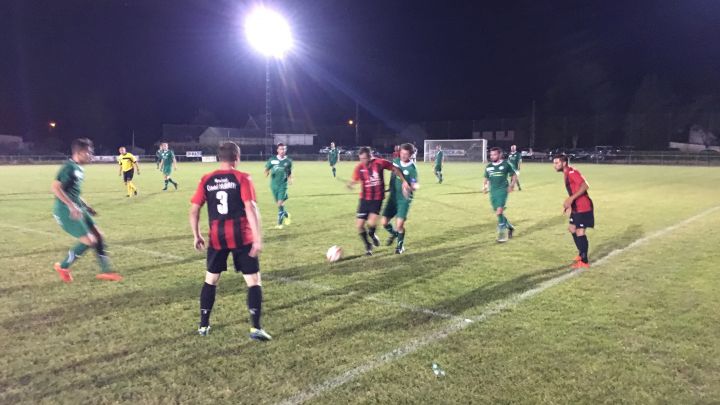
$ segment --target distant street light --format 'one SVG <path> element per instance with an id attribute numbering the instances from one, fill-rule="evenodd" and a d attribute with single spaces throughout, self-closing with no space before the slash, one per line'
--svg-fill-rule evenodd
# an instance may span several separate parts
<path id="1" fill-rule="evenodd" d="M 348 121 L 348 125 L 350 126 L 354 125 L 354 121 L 351 119 L 349 120 Z"/>
<path id="2" fill-rule="evenodd" d="M 57 124 L 55 121 L 50 121 L 48 124 L 51 129 L 52 129 L 56 128 Z"/>
<path id="3" fill-rule="evenodd" d="M 266 80 L 265 111 L 265 136 L 268 140 L 272 135 L 271 102 L 270 61 L 273 58 L 278 59 L 282 59 L 291 48 L 293 41 L 289 25 L 286 19 L 276 12 L 264 7 L 258 7 L 249 14 L 245 21 L 245 32 L 248 42 L 261 54 L 265 56 L 266 60 Z M 266 147 L 267 153 L 272 153 L 271 142 Z"/>

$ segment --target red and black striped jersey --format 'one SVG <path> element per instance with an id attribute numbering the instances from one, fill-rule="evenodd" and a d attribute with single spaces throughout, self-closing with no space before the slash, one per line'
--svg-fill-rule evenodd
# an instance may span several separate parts
<path id="1" fill-rule="evenodd" d="M 256 200 L 254 186 L 249 174 L 235 170 L 217 170 L 203 176 L 190 202 L 202 206 L 207 202 L 210 229 L 209 236 L 211 248 L 216 250 L 225 249 L 235 249 L 241 246 L 253 243 L 253 236 L 246 217 L 246 207 Z"/>
<path id="2" fill-rule="evenodd" d="M 385 191 L 384 174 L 384 170 L 393 171 L 393 165 L 390 161 L 378 158 L 373 158 L 366 165 L 359 163 L 356 167 L 353 173 L 353 180 L 362 182 L 362 186 L 360 198 L 366 200 L 383 200 Z"/>
<path id="3" fill-rule="evenodd" d="M 583 183 L 587 183 L 583 175 L 574 168 L 569 166 L 564 169 L 564 178 L 567 191 L 570 197 L 578 191 Z M 589 196 L 588 192 L 586 191 L 572 202 L 572 212 L 579 213 L 588 212 L 593 210 L 593 203 Z"/>

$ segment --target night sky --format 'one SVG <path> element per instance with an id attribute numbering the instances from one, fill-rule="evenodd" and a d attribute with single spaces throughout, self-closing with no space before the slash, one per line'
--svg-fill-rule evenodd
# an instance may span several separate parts
<path id="1" fill-rule="evenodd" d="M 267 3 L 290 19 L 297 46 L 287 59 L 275 67 L 275 113 L 308 121 L 318 125 L 339 124 L 352 117 L 357 99 L 371 121 L 425 121 L 527 115 L 533 98 L 542 106 L 555 93 L 552 113 L 583 113 L 596 108 L 573 98 L 577 92 L 606 99 L 601 109 L 624 111 L 644 77 L 657 74 L 682 100 L 720 91 L 720 2 L 712 0 L 654 1 L 378 1 L 306 0 Z M 132 128 L 142 133 L 160 133 L 162 123 L 190 123 L 201 108 L 214 113 L 220 125 L 243 126 L 249 114 L 264 113 L 264 59 L 249 48 L 242 30 L 242 19 L 254 3 L 233 1 L 97 0 L 3 0 L 0 6 L 0 133 L 22 135 L 43 129 L 52 119 L 67 133 L 87 132 L 123 138 Z"/>

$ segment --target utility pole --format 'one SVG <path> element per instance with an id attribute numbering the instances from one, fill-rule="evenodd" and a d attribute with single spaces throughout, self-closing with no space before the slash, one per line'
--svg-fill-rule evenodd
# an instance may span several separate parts
<path id="1" fill-rule="evenodd" d="M 360 120 L 359 122 L 359 104 L 356 100 L 355 117 L 355 122 L 354 120 L 355 125 L 355 146 L 359 146 L 360 142 L 359 127 Z"/>
<path id="2" fill-rule="evenodd" d="M 536 137 L 536 102 L 534 99 L 532 102 L 531 123 L 529 146 L 530 149 L 534 148 L 535 141 Z"/>

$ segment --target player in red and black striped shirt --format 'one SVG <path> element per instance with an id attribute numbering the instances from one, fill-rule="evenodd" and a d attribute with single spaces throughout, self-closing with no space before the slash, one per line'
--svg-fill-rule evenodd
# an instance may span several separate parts
<path id="1" fill-rule="evenodd" d="M 409 194 L 411 187 L 405 179 L 401 170 L 393 165 L 390 161 L 379 158 L 373 158 L 370 147 L 361 147 L 358 154 L 360 161 L 353 173 L 352 181 L 347 184 L 350 189 L 357 183 L 362 183 L 359 206 L 356 215 L 358 232 L 365 246 L 367 256 L 372 254 L 372 245 L 379 246 L 380 242 L 375 233 L 377 221 L 385 194 L 384 171 L 392 171 L 404 182 L 403 187 L 404 193 Z M 367 231 L 365 227 L 366 221 L 368 225 Z"/>
<path id="2" fill-rule="evenodd" d="M 575 259 L 572 267 L 576 269 L 590 267 L 588 257 L 589 243 L 586 234 L 586 228 L 594 228 L 594 208 L 593 203 L 588 194 L 589 185 L 580 172 L 573 167 L 569 166 L 569 160 L 566 155 L 562 154 L 554 157 L 553 161 L 555 170 L 564 173 L 564 179 L 566 188 L 569 196 L 563 203 L 563 214 L 570 213 L 570 223 L 568 229 L 572 235 L 578 251 L 578 255 Z"/>
<path id="3" fill-rule="evenodd" d="M 251 315 L 252 325 L 250 337 L 256 340 L 268 340 L 272 339 L 261 327 L 260 323 L 262 300 L 262 291 L 258 256 L 262 248 L 262 238 L 259 211 L 257 207 L 254 186 L 248 174 L 235 170 L 240 158 L 240 148 L 236 143 L 228 142 L 220 146 L 218 153 L 220 169 L 204 175 L 191 201 L 190 222 L 194 237 L 194 247 L 199 250 L 206 248 L 206 242 L 199 232 L 199 217 L 202 206 L 207 202 L 210 227 L 207 251 L 207 271 L 200 298 L 200 321 L 199 334 L 206 336 L 210 331 L 209 318 L 215 299 L 216 289 L 221 273 L 227 270 L 227 258 L 232 253 L 235 268 L 237 272 L 242 272 L 248 288 L 248 308 Z"/>

